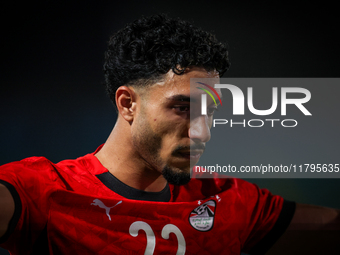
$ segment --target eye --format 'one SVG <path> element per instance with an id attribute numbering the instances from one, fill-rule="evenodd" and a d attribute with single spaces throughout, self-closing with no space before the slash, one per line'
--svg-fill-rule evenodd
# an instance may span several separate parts
<path id="1" fill-rule="evenodd" d="M 215 112 L 216 111 L 218 111 L 217 107 L 209 107 L 207 110 L 207 114 L 208 116 L 212 116 Z"/>
<path id="2" fill-rule="evenodd" d="M 187 105 L 176 105 L 172 107 L 173 110 L 175 114 L 183 117 L 188 118 L 190 117 L 190 106 L 189 104 Z"/>
<path id="3" fill-rule="evenodd" d="M 188 105 L 175 105 L 177 106 L 173 106 L 173 110 L 174 108 L 176 112 L 181 113 L 188 113 L 190 110 L 190 106 Z"/>

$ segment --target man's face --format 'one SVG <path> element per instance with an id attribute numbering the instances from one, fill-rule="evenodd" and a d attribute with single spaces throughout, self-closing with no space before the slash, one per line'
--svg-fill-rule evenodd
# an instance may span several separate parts
<path id="1" fill-rule="evenodd" d="M 176 75 L 170 70 L 163 81 L 155 84 L 143 91 L 137 99 L 140 106 L 137 110 L 132 126 L 132 141 L 137 153 L 143 158 L 148 168 L 162 173 L 169 183 L 177 184 L 178 185 L 187 183 L 190 179 L 190 166 L 196 164 L 204 150 L 206 142 L 210 141 L 210 130 L 212 122 L 212 114 L 216 107 L 214 103 L 208 100 L 207 109 L 207 115 L 201 115 L 201 109 L 200 102 L 203 91 L 194 87 L 190 88 L 190 78 L 214 78 L 218 81 L 218 73 L 214 71 L 208 72 L 202 68 L 195 67 L 189 69 L 184 75 Z"/>

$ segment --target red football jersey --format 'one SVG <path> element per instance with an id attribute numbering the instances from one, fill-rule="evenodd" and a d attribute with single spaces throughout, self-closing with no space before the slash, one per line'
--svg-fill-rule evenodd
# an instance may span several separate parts
<path id="1" fill-rule="evenodd" d="M 13 254 L 29 254 L 44 247 L 52 254 L 240 254 L 241 251 L 248 252 L 271 230 L 278 219 L 284 203 L 282 198 L 243 180 L 231 178 L 225 179 L 192 179 L 187 185 L 179 186 L 170 185 L 171 198 L 169 202 L 154 202 L 128 199 L 114 192 L 98 179 L 98 175 L 108 172 L 92 153 L 74 160 L 67 160 L 54 164 L 42 157 L 34 157 L 7 164 L 0 168 L 0 182 L 8 187 L 15 199 L 16 210 L 8 232 L 2 239 L 1 247 L 7 249 Z"/>

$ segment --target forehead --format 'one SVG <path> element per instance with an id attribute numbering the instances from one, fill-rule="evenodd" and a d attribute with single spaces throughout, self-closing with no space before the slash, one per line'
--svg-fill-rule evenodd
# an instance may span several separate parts
<path id="1" fill-rule="evenodd" d="M 199 85 L 196 81 L 208 81 L 213 87 L 215 83 L 219 83 L 219 76 L 218 72 L 214 71 L 206 71 L 204 68 L 194 67 L 189 69 L 182 75 L 178 75 L 174 73 L 170 70 L 166 75 L 164 80 L 155 84 L 151 86 L 149 92 L 159 99 L 159 100 L 169 98 L 176 98 L 177 95 L 181 95 L 189 97 L 192 97 L 196 95 L 200 95 L 203 91 L 197 88 Z"/>

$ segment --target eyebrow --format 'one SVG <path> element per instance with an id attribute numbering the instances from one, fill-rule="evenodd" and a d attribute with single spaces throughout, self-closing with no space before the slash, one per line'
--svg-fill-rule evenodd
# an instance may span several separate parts
<path id="1" fill-rule="evenodd" d="M 179 94 L 181 95 L 176 95 L 165 98 L 170 101 L 174 101 L 189 102 L 195 103 L 197 101 L 193 98 L 188 97 L 190 96 L 183 95 Z M 223 97 L 224 96 L 220 95 L 221 101 L 223 101 Z M 220 105 L 219 101 L 218 104 L 219 105 Z"/>
<path id="2" fill-rule="evenodd" d="M 167 100 L 175 101 L 188 102 L 195 102 L 196 100 L 189 97 L 190 96 L 182 95 L 176 95 L 168 97 L 167 96 Z"/>

